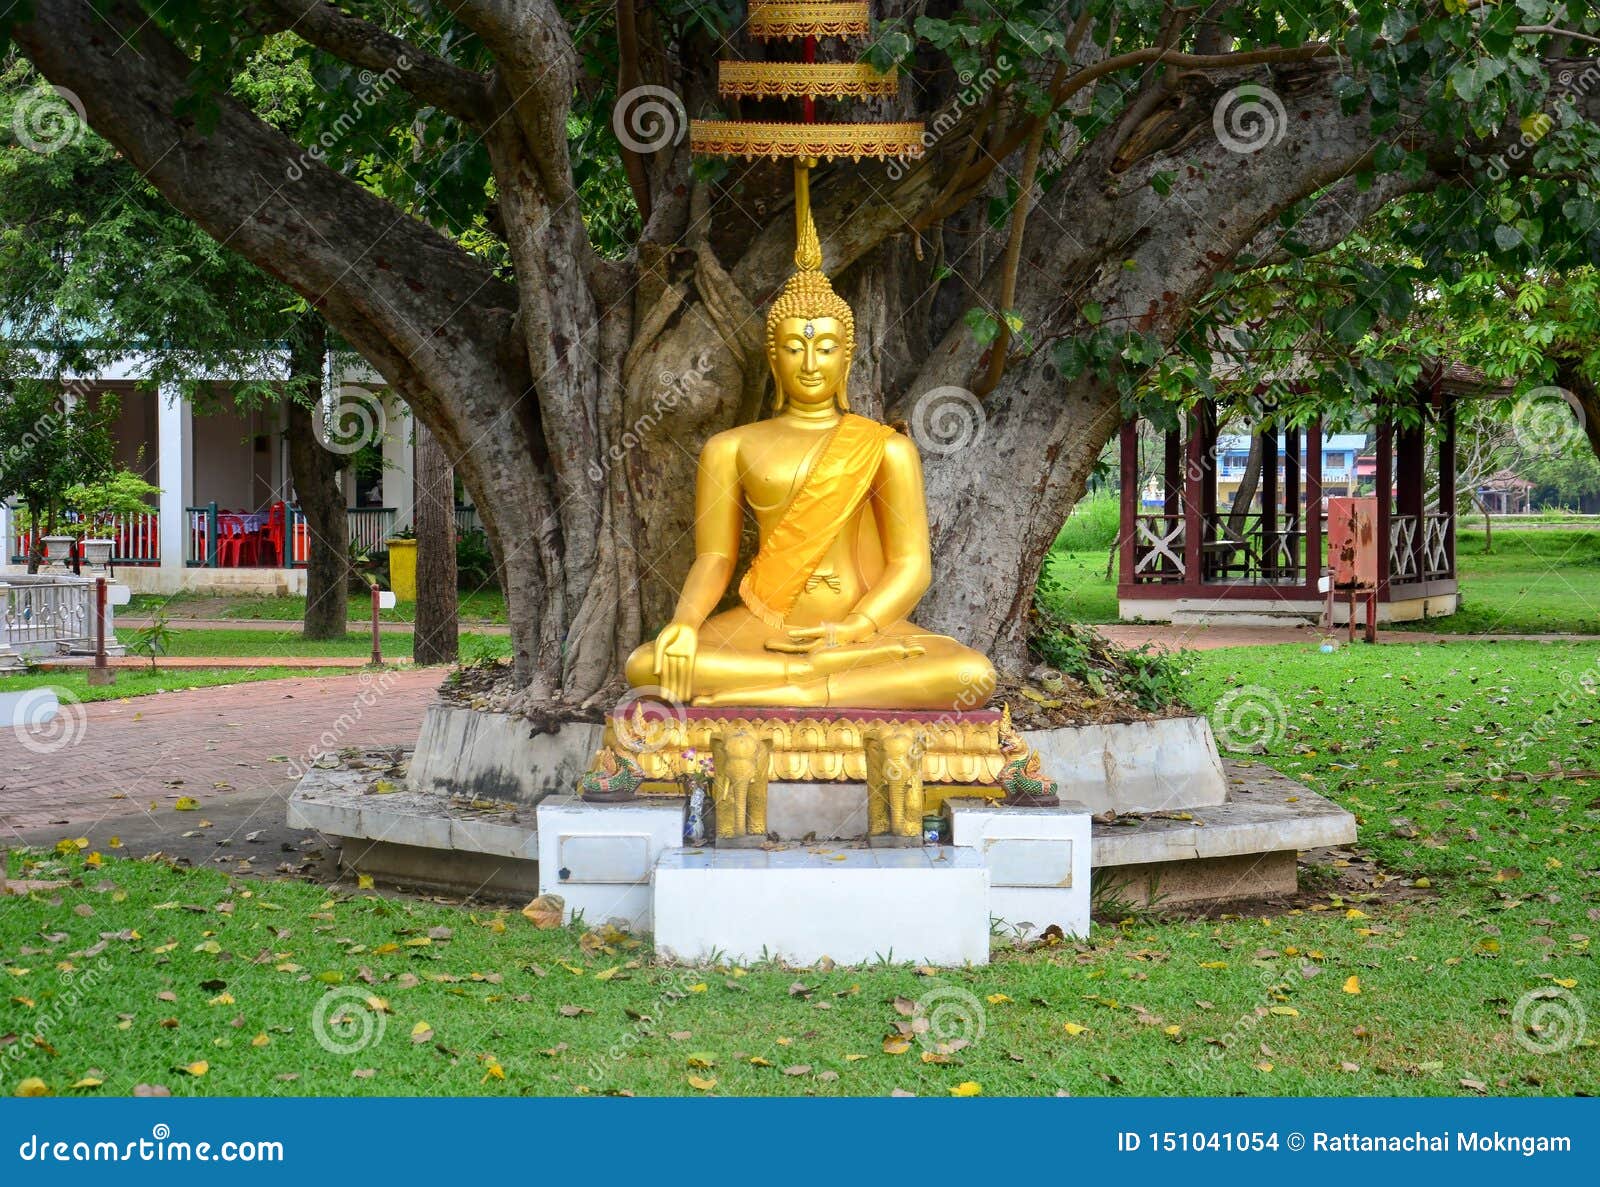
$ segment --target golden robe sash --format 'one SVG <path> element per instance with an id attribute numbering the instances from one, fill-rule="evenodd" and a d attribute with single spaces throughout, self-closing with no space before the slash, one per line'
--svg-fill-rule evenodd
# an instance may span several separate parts
<path id="1" fill-rule="evenodd" d="M 780 629 L 814 569 L 863 503 L 878 472 L 886 441 L 895 431 L 887 425 L 847 412 L 831 432 L 810 472 L 763 543 L 740 584 L 739 594 L 746 607 L 767 625 Z"/>

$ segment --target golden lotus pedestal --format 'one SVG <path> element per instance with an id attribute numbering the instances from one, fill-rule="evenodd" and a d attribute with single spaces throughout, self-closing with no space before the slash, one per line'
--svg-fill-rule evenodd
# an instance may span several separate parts
<path id="1" fill-rule="evenodd" d="M 1003 794 L 998 781 L 1007 761 L 1008 716 L 1001 711 L 937 712 L 844 709 L 684 708 L 641 700 L 620 707 L 607 718 L 604 746 L 636 763 L 644 775 L 640 795 L 684 795 L 692 773 L 710 768 L 708 840 L 720 847 L 755 847 L 776 839 L 824 838 L 840 831 L 851 785 L 865 789 L 865 819 L 855 825 L 874 848 L 925 844 L 923 817 L 939 813 L 949 796 L 996 798 Z M 783 827 L 769 817 L 769 806 L 785 808 Z M 813 815 L 816 827 L 804 828 Z"/>

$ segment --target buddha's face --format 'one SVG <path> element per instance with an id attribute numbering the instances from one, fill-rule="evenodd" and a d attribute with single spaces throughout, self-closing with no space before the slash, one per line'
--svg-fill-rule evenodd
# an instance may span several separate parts
<path id="1" fill-rule="evenodd" d="M 785 402 L 801 405 L 812 405 L 833 401 L 844 391 L 849 367 L 849 344 L 843 324 L 835 317 L 785 317 L 779 321 L 774 338 L 774 353 L 770 361 L 776 382 Z"/>

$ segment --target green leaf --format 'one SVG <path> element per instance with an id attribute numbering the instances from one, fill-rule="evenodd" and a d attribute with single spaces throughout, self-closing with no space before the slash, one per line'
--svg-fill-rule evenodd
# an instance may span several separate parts
<path id="1" fill-rule="evenodd" d="M 968 310 L 964 316 L 964 322 L 980 346 L 987 345 L 995 340 L 999 332 L 999 321 L 990 313 L 979 306 Z"/>

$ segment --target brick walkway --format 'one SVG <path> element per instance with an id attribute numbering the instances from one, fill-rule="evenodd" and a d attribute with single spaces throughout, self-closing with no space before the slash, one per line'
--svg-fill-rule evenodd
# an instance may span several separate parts
<path id="1" fill-rule="evenodd" d="M 327 747 L 413 745 L 424 710 L 446 672 L 442 668 L 346 676 L 276 680 L 61 707 L 61 715 L 42 731 L 29 731 L 26 742 L 9 729 L 0 730 L 0 844 L 46 827 L 79 835 L 106 818 L 119 817 L 143 834 L 190 831 L 207 813 L 227 812 L 227 801 L 254 802 L 255 827 L 283 824 L 283 800 L 295 782 L 291 764 Z M 179 796 L 191 796 L 201 802 L 200 812 L 174 810 Z M 116 831 L 116 820 L 107 820 L 106 831 Z"/>

